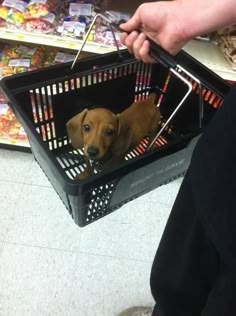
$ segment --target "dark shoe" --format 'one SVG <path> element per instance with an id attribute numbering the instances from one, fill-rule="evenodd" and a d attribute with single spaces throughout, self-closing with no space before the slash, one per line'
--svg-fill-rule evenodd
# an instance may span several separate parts
<path id="1" fill-rule="evenodd" d="M 132 307 L 125 310 L 117 315 L 118 316 L 151 316 L 154 308 L 148 307 L 136 306 L 138 307 Z"/>

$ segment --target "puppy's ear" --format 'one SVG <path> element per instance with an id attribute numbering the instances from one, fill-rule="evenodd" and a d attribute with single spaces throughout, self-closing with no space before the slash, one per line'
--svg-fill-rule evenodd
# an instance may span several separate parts
<path id="1" fill-rule="evenodd" d="M 84 109 L 84 110 L 70 119 L 66 124 L 67 132 L 70 139 L 73 147 L 78 149 L 83 147 L 82 128 L 82 124 L 85 117 L 88 111 L 88 109 Z"/>
<path id="2" fill-rule="evenodd" d="M 157 94 L 155 92 L 151 92 L 147 99 L 148 100 L 153 103 L 156 104 L 156 102 Z"/>

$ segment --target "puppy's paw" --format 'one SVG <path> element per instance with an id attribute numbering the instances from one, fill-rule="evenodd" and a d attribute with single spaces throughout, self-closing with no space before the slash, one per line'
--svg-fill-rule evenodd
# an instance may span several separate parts
<path id="1" fill-rule="evenodd" d="M 77 181 L 81 181 L 85 179 L 91 175 L 93 174 L 92 170 L 91 168 L 87 168 L 73 179 L 75 180 L 73 181 L 79 182 Z"/>

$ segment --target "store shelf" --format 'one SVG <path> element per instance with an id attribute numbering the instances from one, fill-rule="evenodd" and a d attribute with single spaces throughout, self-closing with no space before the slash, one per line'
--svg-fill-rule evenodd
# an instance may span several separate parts
<path id="1" fill-rule="evenodd" d="M 55 35 L 48 34 L 34 33 L 23 31 L 11 29 L 4 28 L 0 28 L 0 39 L 7 40 L 18 41 L 28 43 L 51 46 L 59 48 L 64 48 L 68 49 L 77 50 L 82 46 L 82 40 L 80 40 L 68 37 L 63 37 Z M 102 54 L 116 50 L 116 47 L 104 45 L 99 43 L 96 43 L 88 40 L 83 49 L 83 51 L 93 53 Z"/>
<path id="2" fill-rule="evenodd" d="M 17 150 L 26 151 L 26 152 L 30 152 L 30 145 L 28 141 L 23 141 L 10 139 L 4 138 L 0 138 L 0 148 L 5 148 L 9 149 L 13 147 L 14 148 Z"/>
<path id="3" fill-rule="evenodd" d="M 212 70 L 224 79 L 229 80 L 236 81 L 236 71 L 233 71 L 230 65 L 224 57 L 222 52 L 219 47 L 215 44 L 210 42 L 205 42 L 197 40 L 193 40 L 188 43 L 183 49 L 206 66 Z M 82 44 L 82 40 L 75 39 L 68 37 L 63 37 L 55 35 L 47 35 L 39 33 L 32 33 L 18 30 L 17 33 L 14 29 L 0 28 L 0 39 L 24 42 L 44 45 L 75 50 L 76 51 L 80 48 Z M 104 45 L 99 43 L 88 41 L 85 45 L 83 50 L 86 52 L 102 54 L 116 50 L 116 47 Z"/>
<path id="4" fill-rule="evenodd" d="M 236 71 L 233 71 L 230 65 L 226 59 L 225 58 L 220 48 L 215 44 L 211 42 L 205 42 L 197 40 L 191 40 L 184 48 L 184 50 L 214 72 L 221 77 L 226 80 L 232 81 L 236 81 Z"/>

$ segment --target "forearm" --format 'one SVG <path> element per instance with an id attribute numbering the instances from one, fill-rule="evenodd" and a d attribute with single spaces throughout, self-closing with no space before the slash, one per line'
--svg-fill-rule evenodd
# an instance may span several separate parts
<path id="1" fill-rule="evenodd" d="M 176 7 L 178 7 L 178 18 L 183 20 L 178 22 L 186 29 L 186 36 L 190 39 L 196 36 L 215 31 L 223 27 L 231 25 L 236 23 L 236 0 L 175 0 Z"/>

